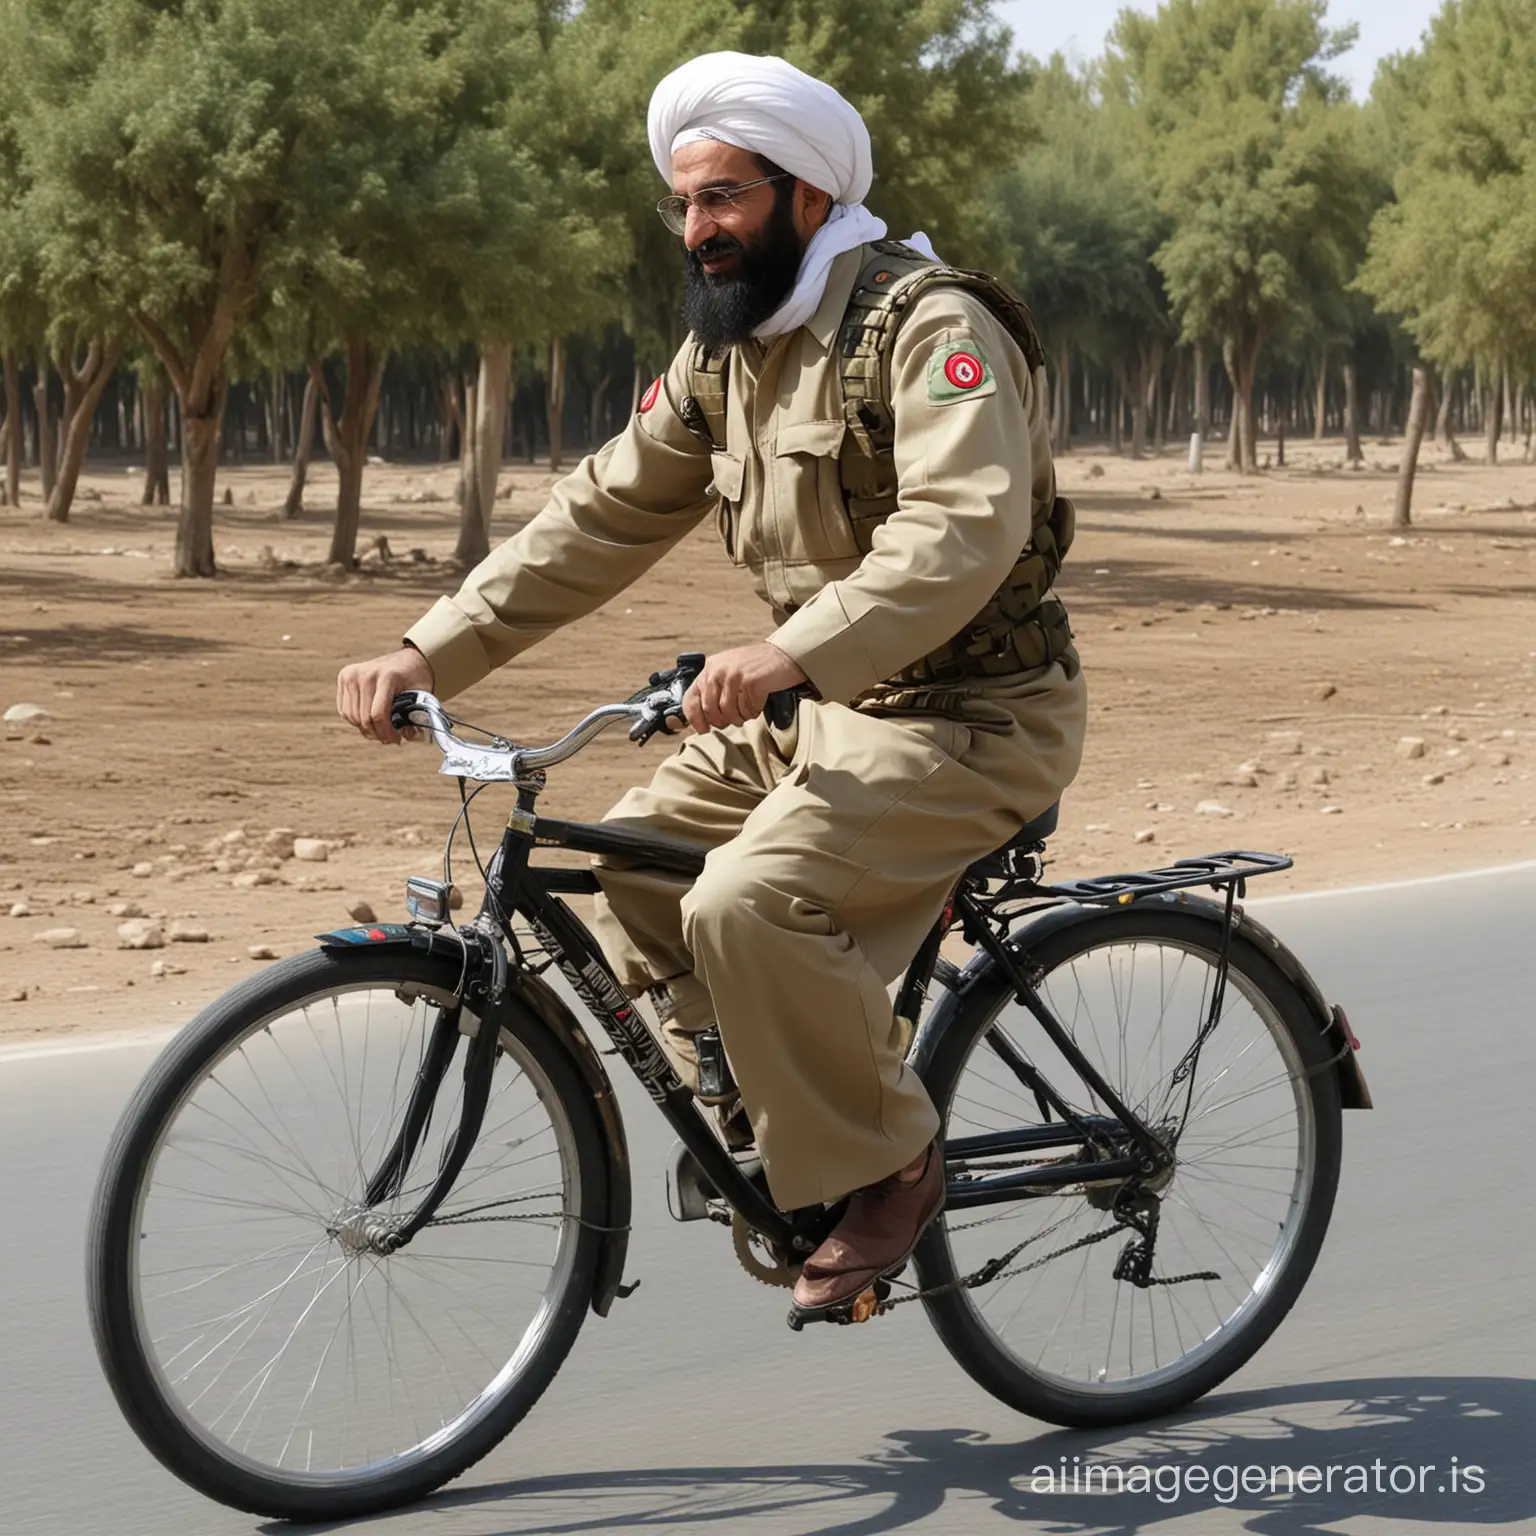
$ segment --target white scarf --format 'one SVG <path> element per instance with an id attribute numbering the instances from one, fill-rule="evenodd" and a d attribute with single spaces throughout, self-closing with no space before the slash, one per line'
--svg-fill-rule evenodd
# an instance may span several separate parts
<path id="1" fill-rule="evenodd" d="M 863 204 L 835 204 L 826 222 L 815 232 L 805 251 L 794 288 L 778 309 L 754 330 L 755 338 L 766 339 L 781 335 L 809 322 L 823 299 L 831 266 L 837 257 L 862 245 L 885 238 L 888 226 Z M 918 231 L 904 242 L 932 259 L 939 259 L 925 233 Z"/>

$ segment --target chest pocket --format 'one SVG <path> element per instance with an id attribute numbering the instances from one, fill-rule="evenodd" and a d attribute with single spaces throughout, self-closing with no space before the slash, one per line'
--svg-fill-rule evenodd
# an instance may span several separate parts
<path id="1" fill-rule="evenodd" d="M 773 456 L 775 513 L 780 545 L 787 562 L 820 563 L 856 558 L 860 553 L 845 505 L 839 461 L 847 431 L 843 419 L 805 419 L 779 425 Z"/>
<path id="2" fill-rule="evenodd" d="M 741 506 L 745 476 L 745 465 L 741 456 L 721 450 L 713 450 L 710 455 L 714 491 L 718 495 L 717 527 L 729 558 L 737 565 L 743 564 L 741 549 Z"/>

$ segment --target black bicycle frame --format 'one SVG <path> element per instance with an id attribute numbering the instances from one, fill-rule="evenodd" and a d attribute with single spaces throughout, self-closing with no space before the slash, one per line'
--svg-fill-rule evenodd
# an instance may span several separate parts
<path id="1" fill-rule="evenodd" d="M 501 924 L 512 912 L 521 917 L 643 1086 L 719 1195 L 757 1231 L 789 1252 L 806 1253 L 817 1245 L 836 1213 L 820 1206 L 785 1213 L 773 1203 L 760 1171 L 747 1172 L 722 1146 L 636 1008 L 618 984 L 597 942 L 561 896 L 599 893 L 600 885 L 592 870 L 532 866 L 533 850 L 547 847 L 627 859 L 692 880 L 704 870 L 704 851 L 695 845 L 600 824 L 568 822 L 534 814 L 537 787 L 523 787 L 488 870 L 480 921 Z M 1055 1108 L 1059 1121 L 946 1141 L 947 1203 L 954 1209 L 1000 1203 L 1084 1182 L 1115 1182 L 1155 1173 L 1170 1155 L 1089 1062 L 985 923 L 983 914 L 963 882 L 908 969 L 897 1003 L 915 1023 L 938 962 L 940 944 L 951 923 L 960 918 L 1004 968 L 1022 1002 L 1107 1113 L 1089 1116 L 1078 1113 L 996 1029 L 988 1034 L 994 1051 L 1042 1105 Z M 1088 1155 L 1019 1170 L 988 1170 L 984 1159 L 1074 1147 L 1092 1149 Z"/>

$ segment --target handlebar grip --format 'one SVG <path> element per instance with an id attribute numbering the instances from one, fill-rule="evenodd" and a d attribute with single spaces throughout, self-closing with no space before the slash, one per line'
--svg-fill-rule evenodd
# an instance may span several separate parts
<path id="1" fill-rule="evenodd" d="M 411 711 L 415 706 L 417 697 L 415 692 L 402 692 L 393 698 L 390 711 L 391 726 L 398 732 L 411 727 L 414 723 L 411 717 Z"/>
<path id="2" fill-rule="evenodd" d="M 799 702 L 803 699 L 819 697 L 814 686 L 808 683 L 803 683 L 794 687 L 775 691 L 769 694 L 764 710 L 764 716 L 773 727 L 780 730 L 787 729 L 793 724 L 797 716 Z"/>

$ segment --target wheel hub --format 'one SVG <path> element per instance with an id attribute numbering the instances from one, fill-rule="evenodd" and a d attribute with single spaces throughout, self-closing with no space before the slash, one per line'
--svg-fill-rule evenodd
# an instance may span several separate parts
<path id="1" fill-rule="evenodd" d="M 349 1258 L 370 1254 L 386 1256 L 394 1252 L 398 1244 L 399 1221 L 364 1206 L 344 1206 L 326 1227 L 327 1235 L 339 1244 Z"/>

